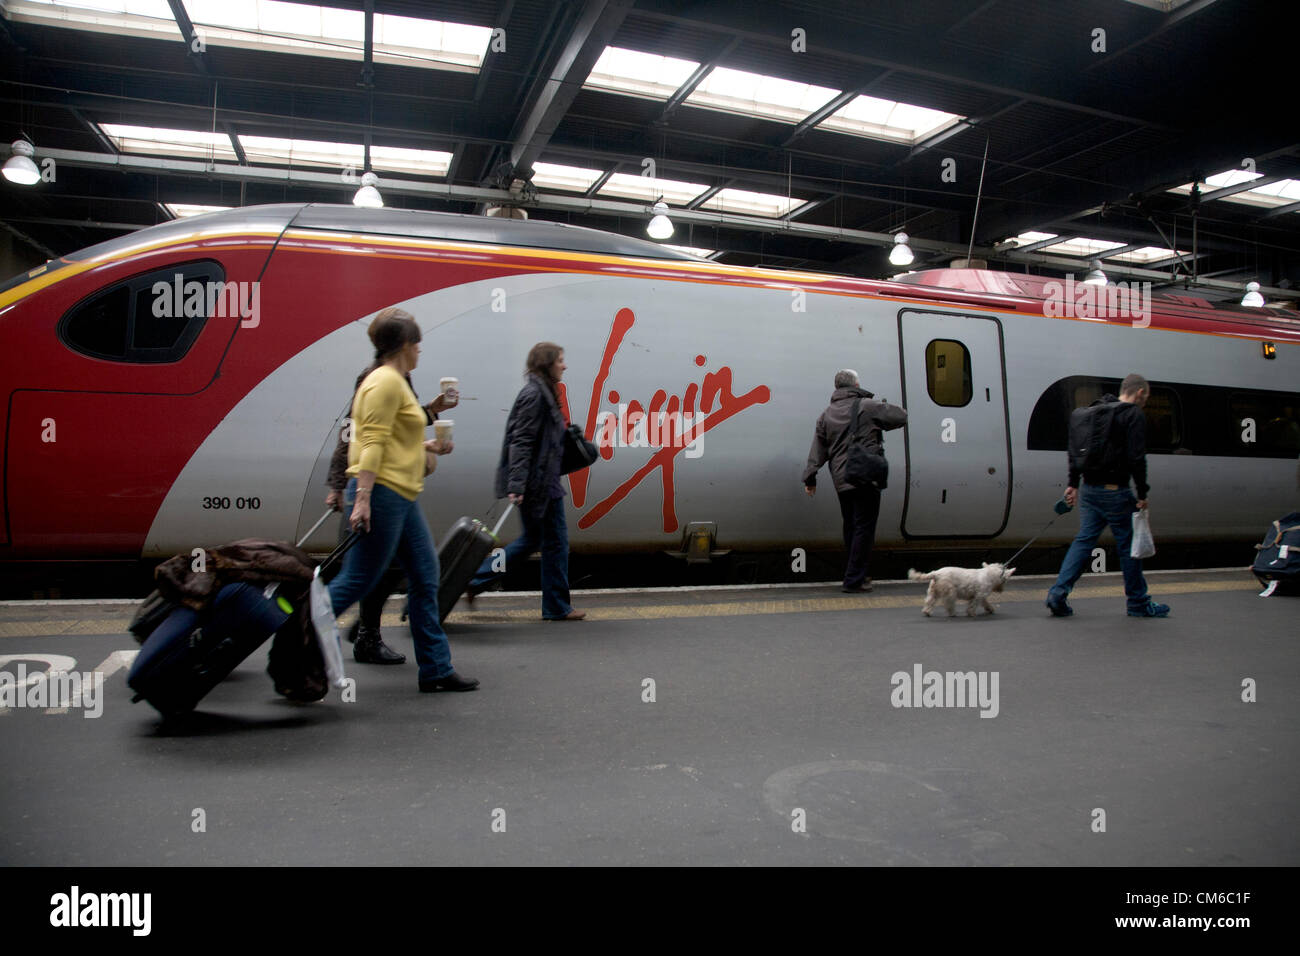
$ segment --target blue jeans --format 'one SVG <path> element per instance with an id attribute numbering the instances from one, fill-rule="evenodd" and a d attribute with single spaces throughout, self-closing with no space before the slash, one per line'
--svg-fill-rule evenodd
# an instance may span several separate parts
<path id="1" fill-rule="evenodd" d="M 524 527 L 524 532 L 505 548 L 505 563 L 508 568 L 513 561 L 525 559 L 540 547 L 541 557 L 542 616 L 547 619 L 562 619 L 574 609 L 569 602 L 568 562 L 569 552 L 566 521 L 562 497 L 550 499 L 542 516 L 532 518 L 521 508 L 520 512 Z M 489 555 L 467 587 L 475 591 L 481 590 L 505 573 L 492 571 L 493 558 Z"/>
<path id="2" fill-rule="evenodd" d="M 1119 554 L 1129 610 L 1142 610 L 1150 601 L 1140 559 L 1131 558 L 1132 528 L 1132 514 L 1136 507 L 1136 497 L 1128 488 L 1109 490 L 1099 486 L 1082 484 L 1079 490 L 1080 530 L 1070 547 L 1055 583 L 1049 591 L 1049 600 L 1055 603 L 1064 601 L 1081 575 L 1101 534 L 1108 524 L 1113 532 Z"/>
<path id="3" fill-rule="evenodd" d="M 333 611 L 337 616 L 372 591 L 396 557 L 402 565 L 409 579 L 410 620 L 419 679 L 423 681 L 444 677 L 453 672 L 448 641 L 439 621 L 437 593 L 440 573 L 434 543 L 417 503 L 376 482 L 372 490 L 370 528 L 346 554 L 342 569 L 329 587 Z M 349 484 L 347 497 L 351 499 L 355 478 Z"/>

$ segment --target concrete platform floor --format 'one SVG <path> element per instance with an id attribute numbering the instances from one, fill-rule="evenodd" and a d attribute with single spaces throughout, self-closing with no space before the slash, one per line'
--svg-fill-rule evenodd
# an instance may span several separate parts
<path id="1" fill-rule="evenodd" d="M 1300 864 L 1300 835 L 1291 823 L 1300 786 L 1300 658 L 1295 623 L 1300 598 L 1261 597 L 1246 571 L 1149 573 L 1152 595 L 1174 606 L 1168 620 L 1127 619 L 1118 575 L 1088 575 L 1072 597 L 1075 617 L 1051 620 L 1041 603 L 1048 580 L 1015 580 L 993 617 L 923 618 L 923 583 L 882 583 L 869 595 L 844 595 L 834 586 L 574 594 L 587 622 L 542 623 L 536 595 L 488 595 L 447 621 L 456 667 L 484 683 L 475 694 L 418 694 L 414 668 L 348 664 L 357 699 L 296 706 L 274 695 L 261 651 L 239 668 L 185 725 L 164 729 L 148 704 L 130 704 L 124 669 L 136 644 L 124 630 L 134 604 L 7 604 L 0 607 L 0 670 L 43 668 L 31 655 L 63 655 L 62 667 L 107 671 L 102 717 L 24 706 L 0 710 L 0 865 L 549 864 L 1276 865 Z M 915 669 L 983 675 L 985 696 L 960 706 L 894 706 Z M 411 652 L 394 602 L 384 624 L 390 645 Z"/>

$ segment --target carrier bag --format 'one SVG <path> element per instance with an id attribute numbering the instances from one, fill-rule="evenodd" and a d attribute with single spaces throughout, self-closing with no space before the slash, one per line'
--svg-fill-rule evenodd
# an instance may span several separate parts
<path id="1" fill-rule="evenodd" d="M 1271 523 L 1265 532 L 1262 543 L 1255 546 L 1256 556 L 1252 566 L 1253 573 L 1266 588 L 1272 585 L 1272 590 L 1268 593 L 1300 594 L 1300 512 L 1293 512 Z"/>
<path id="2" fill-rule="evenodd" d="M 444 621 L 484 561 L 498 543 L 497 535 L 514 504 L 508 504 L 490 532 L 484 522 L 476 518 L 462 517 L 456 521 L 448 532 L 439 551 L 440 577 L 438 596 L 440 622 Z"/>
<path id="3" fill-rule="evenodd" d="M 1149 558 L 1156 553 L 1154 542 L 1150 527 L 1149 515 L 1147 510 L 1139 510 L 1132 513 L 1132 540 L 1130 552 L 1132 558 L 1139 559 Z"/>

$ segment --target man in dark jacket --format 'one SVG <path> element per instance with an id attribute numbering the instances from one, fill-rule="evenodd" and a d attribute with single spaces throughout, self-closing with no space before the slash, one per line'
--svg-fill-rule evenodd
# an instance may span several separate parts
<path id="1" fill-rule="evenodd" d="M 1148 381 L 1139 374 L 1130 374 L 1122 382 L 1118 401 L 1114 395 L 1104 395 L 1099 404 L 1118 402 L 1107 440 L 1111 450 L 1104 458 L 1111 463 L 1106 469 L 1079 473 L 1071 456 L 1065 500 L 1071 507 L 1078 501 L 1080 508 L 1080 529 L 1067 554 L 1055 583 L 1044 602 L 1054 617 L 1070 616 L 1073 612 L 1066 599 L 1082 573 L 1101 533 L 1109 525 L 1114 535 L 1122 569 L 1129 617 L 1166 617 L 1171 609 L 1150 599 L 1142 572 L 1141 560 L 1131 557 L 1133 511 L 1147 508 L 1148 487 L 1145 454 L 1145 418 L 1143 410 L 1150 393 Z M 1136 495 L 1129 488 L 1130 477 L 1136 486 Z"/>
<path id="2" fill-rule="evenodd" d="M 843 369 L 835 375 L 830 405 L 817 420 L 815 434 L 802 479 L 808 496 L 815 495 L 817 471 L 828 461 L 834 486 L 838 495 L 843 521 L 843 536 L 848 557 L 842 590 L 846 592 L 870 591 L 873 587 L 868 572 L 880 502 L 880 489 L 874 485 L 860 488 L 849 483 L 846 476 L 850 428 L 854 403 L 859 401 L 858 432 L 871 452 L 884 456 L 882 431 L 895 429 L 907 424 L 906 409 L 881 401 L 875 401 L 872 393 L 860 387 L 857 372 Z"/>

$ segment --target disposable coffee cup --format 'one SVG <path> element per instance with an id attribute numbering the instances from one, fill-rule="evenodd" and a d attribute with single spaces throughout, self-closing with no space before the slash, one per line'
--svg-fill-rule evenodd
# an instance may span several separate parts
<path id="1" fill-rule="evenodd" d="M 452 440 L 454 421 L 444 419 L 440 419 L 434 422 L 435 435 L 437 440 Z"/>
<path id="2" fill-rule="evenodd" d="M 444 394 L 450 389 L 458 389 L 459 379 L 456 377 L 444 377 L 440 379 L 440 391 Z"/>

